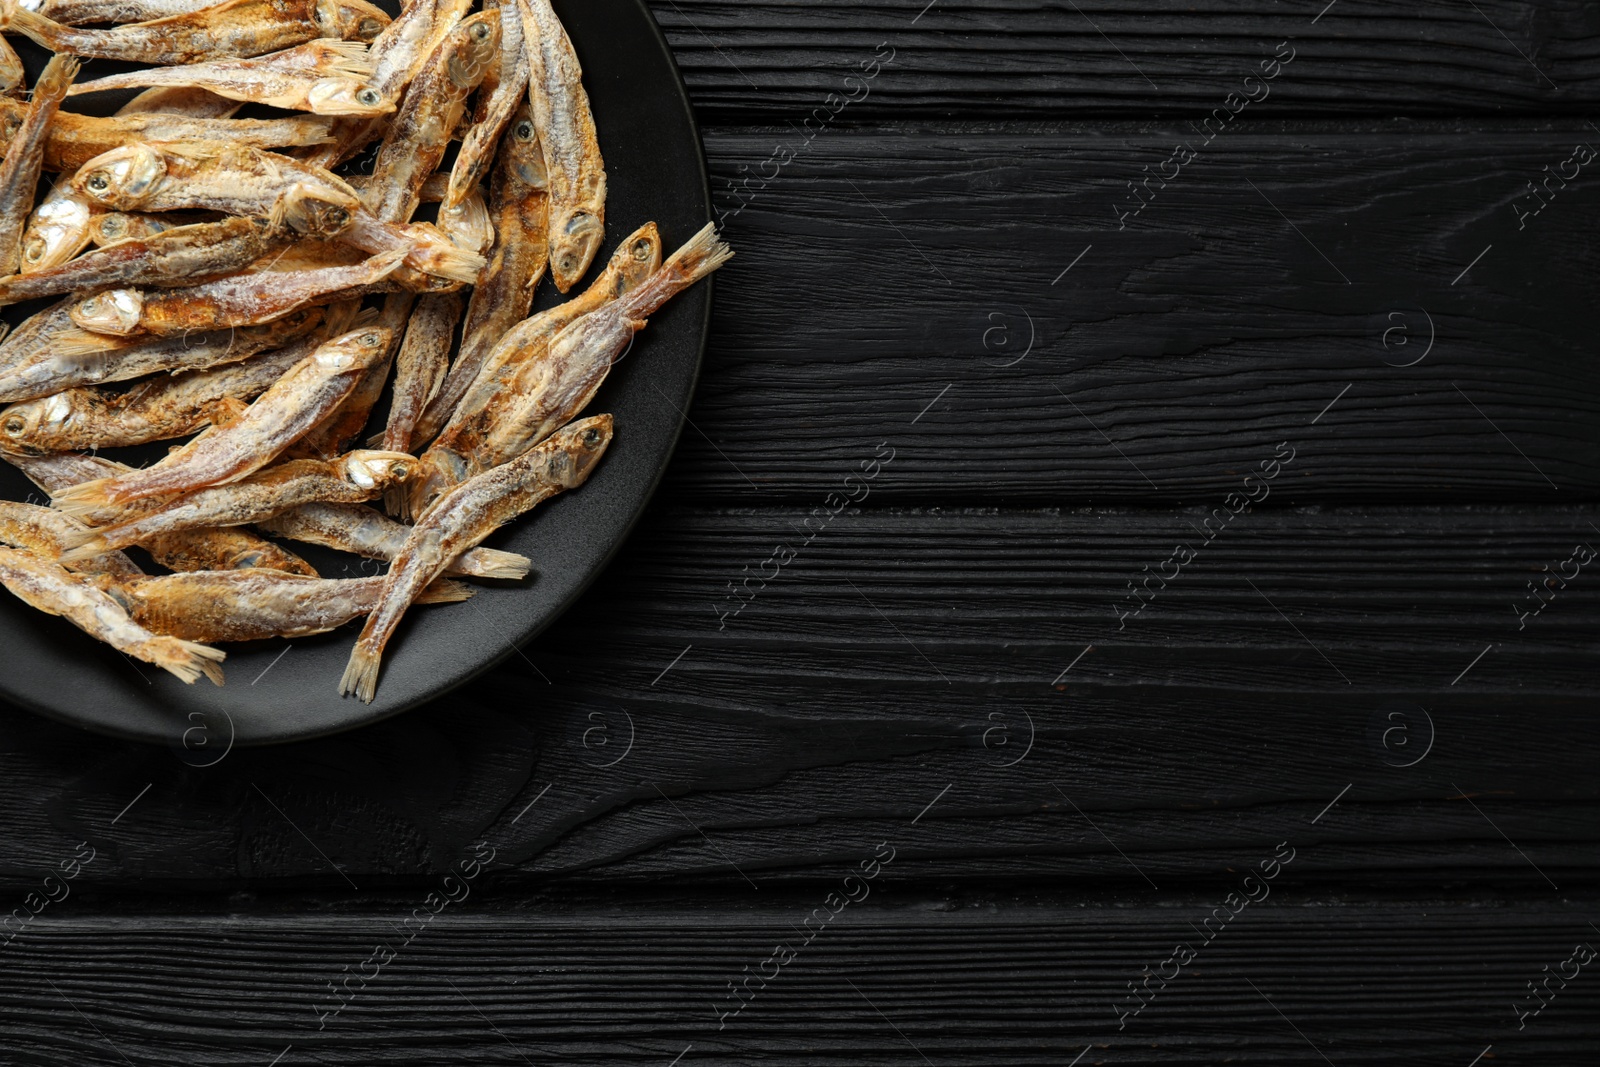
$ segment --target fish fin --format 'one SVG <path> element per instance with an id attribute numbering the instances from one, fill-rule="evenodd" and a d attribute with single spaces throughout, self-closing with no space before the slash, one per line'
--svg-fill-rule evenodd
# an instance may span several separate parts
<path id="1" fill-rule="evenodd" d="M 129 346 L 129 338 L 112 335 L 96 333 L 70 326 L 57 334 L 51 344 L 56 356 L 70 358 L 93 357 Z"/>
<path id="2" fill-rule="evenodd" d="M 411 249 L 407 258 L 411 265 L 418 270 L 434 276 L 467 283 L 475 283 L 488 262 L 485 257 L 473 251 L 458 247 L 441 231 L 429 223 L 395 224 L 395 230 L 411 243 Z"/>
<path id="3" fill-rule="evenodd" d="M 320 42 L 325 49 L 337 54 L 330 63 L 320 68 L 319 73 L 330 74 L 342 74 L 359 79 L 369 78 L 374 71 L 368 45 L 359 41 L 340 41 L 324 40 Z"/>
<path id="4" fill-rule="evenodd" d="M 63 549 L 56 561 L 65 566 L 92 559 L 109 551 L 113 548 L 102 534 L 95 530 L 86 529 L 62 534 L 60 542 Z"/>
<path id="5" fill-rule="evenodd" d="M 520 554 L 487 548 L 476 548 L 462 555 L 453 564 L 461 573 L 476 577 L 512 580 L 519 580 L 527 576 L 531 569 L 532 560 Z"/>
<path id="6" fill-rule="evenodd" d="M 103 508 L 114 503 L 110 492 L 114 477 L 106 477 L 83 482 L 57 491 L 52 498 L 52 506 L 70 516 L 81 520 Z"/>
<path id="7" fill-rule="evenodd" d="M 340 682 L 340 696 L 354 695 L 365 703 L 370 704 L 374 698 L 381 660 L 381 651 L 371 651 L 359 639 L 354 647 Z"/>
<path id="8" fill-rule="evenodd" d="M 475 595 L 476 590 L 464 583 L 445 579 L 439 579 L 429 585 L 416 600 L 416 604 L 430 604 L 449 603 L 465 601 Z"/>
<path id="9" fill-rule="evenodd" d="M 383 280 L 391 275 L 402 266 L 408 254 L 408 250 L 396 249 L 369 257 L 365 262 L 371 281 L 375 282 Z"/>
<path id="10" fill-rule="evenodd" d="M 220 663 L 226 658 L 226 653 L 210 646 L 191 641 L 168 637 L 157 639 L 152 662 L 173 674 L 188 684 L 193 684 L 202 674 L 220 687 L 225 683 Z"/>

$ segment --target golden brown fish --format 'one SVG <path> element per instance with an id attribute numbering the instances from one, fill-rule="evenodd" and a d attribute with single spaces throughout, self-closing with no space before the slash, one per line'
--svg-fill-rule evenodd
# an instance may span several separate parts
<path id="1" fill-rule="evenodd" d="M 588 98 L 581 82 L 581 69 L 570 41 L 548 0 L 520 0 L 530 64 L 529 90 L 533 116 L 545 158 L 550 190 L 549 239 L 551 275 L 558 289 L 564 294 L 583 277 L 600 247 L 604 233 L 606 178 Z"/>
<path id="2" fill-rule="evenodd" d="M 187 286 L 219 278 L 237 271 L 273 251 L 290 243 L 294 236 L 287 226 L 256 218 L 234 217 L 218 221 L 171 228 L 144 238 L 124 239 L 114 245 L 79 257 L 57 267 L 0 279 L 0 305 L 104 286 Z"/>
<path id="3" fill-rule="evenodd" d="M 331 116 L 376 116 L 394 107 L 367 84 L 370 69 L 364 44 L 320 39 L 267 55 L 242 60 L 218 60 L 172 67 L 153 67 L 99 78 L 75 87 L 68 95 L 138 87 L 200 88 L 230 99 Z"/>
<path id="4" fill-rule="evenodd" d="M 359 296 L 384 289 L 383 282 L 400 266 L 405 253 L 398 251 L 370 258 L 359 265 L 288 271 L 267 271 L 234 275 L 182 289 L 110 289 L 79 301 L 70 315 L 83 330 L 122 337 L 140 334 L 171 336 L 268 323 L 314 304 Z"/>
<path id="5" fill-rule="evenodd" d="M 73 515 L 163 494 L 183 493 L 240 479 L 266 466 L 348 395 L 363 371 L 382 356 L 391 338 L 388 331 L 371 327 L 333 338 L 297 364 L 252 403 L 238 419 L 225 427 L 215 428 L 147 468 L 74 486 L 57 494 L 54 504 Z"/>
<path id="6" fill-rule="evenodd" d="M 416 419 L 437 388 L 448 366 L 455 329 L 462 315 L 464 302 L 460 294 L 430 294 L 420 299 L 406 329 L 404 339 L 396 358 L 396 368 L 389 415 L 381 446 L 388 451 L 410 452 L 412 431 Z"/>
<path id="7" fill-rule="evenodd" d="M 326 632 L 370 611 L 382 593 L 382 576 L 335 580 L 303 578 L 269 570 L 196 572 L 155 577 L 141 576 L 117 583 L 107 591 L 127 609 L 133 620 L 155 633 L 206 643 L 257 640 L 274 637 L 294 638 Z M 475 591 L 459 582 L 440 580 L 425 590 L 417 603 L 450 603 L 469 599 Z"/>
<path id="8" fill-rule="evenodd" d="M 0 548 L 0 583 L 34 609 L 62 617 L 85 632 L 132 657 L 161 667 L 187 683 L 195 682 L 203 674 L 220 686 L 224 679 L 219 665 L 226 655 L 219 650 L 185 640 L 155 634 L 134 622 L 123 608 L 86 578 L 73 574 L 54 562 L 12 548 Z"/>
<path id="9" fill-rule="evenodd" d="M 202 528 L 153 537 L 140 545 L 157 563 L 176 572 L 262 568 L 317 578 L 317 572 L 305 561 L 285 549 L 242 528 Z M 132 468 L 101 457 L 79 453 L 52 453 L 37 457 L 0 452 L 0 456 L 23 471 L 41 489 L 53 493 L 82 482 L 127 472 Z M 157 510 L 163 504 L 160 498 L 137 503 L 128 511 Z"/>
<path id="10" fill-rule="evenodd" d="M 343 400 L 324 416 L 287 451 L 290 457 L 329 459 L 342 453 L 359 440 L 387 380 L 394 355 L 401 342 L 414 299 L 410 293 L 398 292 L 387 297 L 374 325 L 389 338 L 384 348 L 360 374 L 355 384 Z"/>
<path id="11" fill-rule="evenodd" d="M 384 12 L 363 0 L 226 0 L 194 11 L 103 29 L 83 29 L 63 25 L 29 9 L 26 0 L 0 0 L 0 29 L 22 34 L 58 53 L 160 65 L 196 63 L 216 59 L 248 58 L 280 50 L 320 37 L 371 41 L 389 22 Z"/>
<path id="12" fill-rule="evenodd" d="M 484 12 L 498 11 L 501 21 L 499 56 L 481 85 L 470 126 L 463 138 L 450 174 L 443 201 L 447 210 L 458 207 L 477 185 L 492 161 L 507 125 L 517 121 L 519 106 L 526 106 L 529 75 L 529 64 L 520 9 L 515 0 L 500 3 L 485 0 Z"/>
<path id="13" fill-rule="evenodd" d="M 37 186 L 42 167 L 47 130 L 78 71 L 78 60 L 67 56 L 54 56 L 39 77 L 20 129 L 6 148 L 4 159 L 0 164 L 0 276 L 15 273 L 21 264 L 23 234 L 37 194 Z"/>
<path id="14" fill-rule="evenodd" d="M 501 526 L 557 493 L 583 484 L 609 445 L 614 427 L 611 415 L 599 415 L 574 423 L 515 460 L 452 489 L 414 529 L 390 565 L 381 602 L 368 617 L 340 683 L 340 692 L 370 703 L 374 697 L 383 650 L 404 615 L 421 591 L 443 573 L 450 561 L 476 545 Z"/>
<path id="15" fill-rule="evenodd" d="M 421 186 L 435 171 L 464 112 L 467 96 L 479 85 L 499 48 L 500 21 L 497 15 L 482 12 L 461 22 L 445 36 L 417 73 L 379 148 L 365 196 L 367 209 L 382 222 L 408 222 L 419 203 Z"/>
<path id="16" fill-rule="evenodd" d="M 415 461 L 410 455 L 378 451 L 355 451 L 334 460 L 290 460 L 227 483 L 207 486 L 168 501 L 162 508 L 110 525 L 88 528 L 68 538 L 68 550 L 61 555 L 63 565 L 143 542 L 149 538 L 199 527 L 236 526 L 258 521 L 301 504 L 312 502 L 358 503 L 378 496 L 410 475 Z"/>
<path id="17" fill-rule="evenodd" d="M 280 536 L 380 560 L 390 561 L 403 547 L 412 529 L 368 506 L 347 504 L 312 503 L 299 506 L 256 524 L 262 529 Z M 500 579 L 517 580 L 526 576 L 531 568 L 531 559 L 515 553 L 478 547 L 462 553 L 447 566 L 445 574 Z"/>
<path id="18" fill-rule="evenodd" d="M 282 345 L 316 327 L 322 316 L 316 309 L 296 313 L 265 325 L 170 338 L 115 338 L 72 329 L 53 332 L 39 342 L 42 350 L 17 367 L 0 372 L 0 402 L 31 400 L 74 387 L 134 379 L 151 373 L 195 370 L 235 362 Z"/>

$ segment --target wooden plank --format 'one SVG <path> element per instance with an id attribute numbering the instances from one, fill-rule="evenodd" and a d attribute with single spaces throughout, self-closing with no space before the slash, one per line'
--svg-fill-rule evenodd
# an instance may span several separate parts
<path id="1" fill-rule="evenodd" d="M 849 511 L 803 545 L 803 511 L 657 512 L 583 601 L 551 631 L 484 681 L 432 707 L 351 735 L 282 748 L 233 751 L 205 770 L 160 749 L 126 746 L 16 714 L 0 723 L 3 881 L 20 897 L 80 840 L 99 849 L 82 885 L 289 888 L 368 893 L 448 867 L 474 838 L 488 836 L 527 882 L 777 884 L 816 876 L 889 835 L 904 848 L 892 879 L 1062 878 L 1139 889 L 1220 878 L 1237 855 L 1291 837 L 1307 845 L 1297 875 L 1329 885 L 1434 885 L 1442 878 L 1541 889 L 1594 879 L 1600 818 L 1593 656 L 1600 618 L 1587 570 L 1520 627 L 1514 605 L 1600 523 L 1595 507 L 1571 509 L 1262 510 L 1242 512 L 1205 543 L 1186 512 Z M 1197 549 L 1180 574 L 1119 630 L 1128 583 L 1162 567 L 1180 541 Z M 719 631 L 728 582 L 764 572 L 778 543 L 797 548 L 793 560 Z M 222 738 L 177 756 L 214 763 Z"/>
<path id="2" fill-rule="evenodd" d="M 44 921 L 9 945 L 0 984 L 0 1034 L 14 1054 L 40 1065 L 381 1063 L 398 1067 L 451 1063 L 808 1064 L 1280 1064 L 1465 1065 L 1492 1048 L 1493 1062 L 1584 1063 L 1600 988 L 1589 974 L 1550 983 L 1552 1000 L 1518 1030 L 1517 1007 L 1532 1002 L 1526 985 L 1556 971 L 1581 943 L 1593 944 L 1594 898 L 1506 905 L 1445 901 L 1340 904 L 1292 896 L 1293 865 L 1281 868 L 1274 892 L 1213 930 L 1208 943 L 1196 931 L 1226 894 L 1138 906 L 968 906 L 960 899 L 907 897 L 857 881 L 850 892 L 871 894 L 827 923 L 800 928 L 845 877 L 761 907 L 548 909 L 489 912 L 473 895 L 432 920 L 405 946 L 397 925 L 417 902 L 404 898 L 367 913 L 321 916 L 163 916 Z M 1180 943 L 1195 953 L 1138 1014 L 1123 1017 L 1130 984 L 1163 967 Z M 728 985 L 752 975 L 746 1007 L 733 1015 Z M 764 982 L 761 968 L 781 944 L 794 954 Z M 328 991 L 349 975 L 344 1008 Z M 393 957 L 366 965 L 380 945 Z"/>
<path id="3" fill-rule="evenodd" d="M 898 502 L 992 501 L 1012 504 L 1213 503 L 1284 440 L 1303 456 L 1274 499 L 1287 503 L 1591 500 L 1600 484 L 1600 426 L 1584 415 L 1600 402 L 1590 316 L 1600 187 L 1584 176 L 1556 192 L 1536 216 L 1527 183 L 1569 160 L 1575 141 L 1600 141 L 1586 126 L 1385 126 L 1362 131 L 1321 122 L 1275 132 L 1253 127 L 1220 135 L 1136 216 L 1128 183 L 1166 162 L 1187 128 L 830 133 L 768 184 L 729 194 L 737 166 L 767 156 L 772 135 L 716 129 L 707 136 L 736 258 L 719 276 L 712 348 L 669 491 L 695 500 L 809 502 L 883 440 L 900 458 L 875 492 Z"/>
<path id="4" fill-rule="evenodd" d="M 1405 5 L 1376 0 L 1299 0 L 1289 3 L 1170 0 L 1042 5 L 1009 0 L 908 0 L 872 4 L 778 0 L 651 0 L 702 116 L 717 123 L 802 117 L 820 107 L 819 123 L 840 98 L 854 98 L 829 123 L 936 116 L 989 119 L 997 115 L 1069 116 L 1203 113 L 1218 106 L 1287 41 L 1295 58 L 1272 82 L 1260 109 L 1267 114 L 1344 113 L 1395 114 L 1580 112 L 1593 107 L 1600 82 L 1600 14 L 1581 0 L 1483 0 L 1475 5 Z"/>

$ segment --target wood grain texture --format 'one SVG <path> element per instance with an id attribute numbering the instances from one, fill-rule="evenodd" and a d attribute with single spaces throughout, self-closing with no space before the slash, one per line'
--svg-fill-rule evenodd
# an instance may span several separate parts
<path id="1" fill-rule="evenodd" d="M 0 751 L 11 770 L 0 796 L 11 829 L 0 846 L 5 882 L 18 897 L 81 839 L 102 853 L 83 875 L 84 887 L 311 889 L 342 894 L 376 893 L 447 869 L 478 836 L 494 840 L 514 884 L 776 884 L 823 876 L 842 859 L 891 836 L 903 850 L 890 881 L 1017 879 L 1163 888 L 1226 879 L 1232 855 L 1291 837 L 1307 845 L 1296 876 L 1331 886 L 1489 884 L 1541 890 L 1594 883 L 1597 858 L 1593 654 L 1600 621 L 1588 571 L 1520 629 L 1513 604 L 1600 521 L 1596 509 L 1265 510 L 1241 513 L 1205 545 L 1187 512 L 845 511 L 807 546 L 795 536 L 803 511 L 658 511 L 576 610 L 491 677 L 430 708 L 350 735 L 281 748 L 234 751 L 210 770 L 190 769 L 170 751 L 120 745 L 19 716 L 5 720 Z M 1114 605 L 1182 540 L 1199 550 L 1179 577 L 1121 630 Z M 720 631 L 728 583 L 759 572 L 780 541 L 800 548 L 793 561 Z"/>
<path id="2" fill-rule="evenodd" d="M 1268 59 L 1282 40 L 1293 42 L 1296 61 L 1275 83 L 1265 104 L 1276 115 L 1332 112 L 1355 114 L 1538 113 L 1592 108 L 1600 88 L 1600 13 L 1581 0 L 1479 0 L 1476 4 L 1417 5 L 1392 0 L 1296 0 L 1290 3 L 1163 0 L 1139 4 L 1098 1 L 1056 5 L 994 0 L 898 0 L 894 3 L 798 2 L 792 0 L 650 0 L 669 38 L 698 112 L 709 122 L 796 120 L 823 105 L 830 93 L 861 97 L 861 61 L 871 58 L 881 42 L 895 51 L 866 94 L 843 115 L 850 122 L 936 116 L 991 119 L 996 115 L 1093 116 L 1204 113 Z"/>
<path id="3" fill-rule="evenodd" d="M 707 139 L 736 258 L 719 276 L 711 351 L 669 491 L 706 501 L 807 502 L 884 439 L 900 456 L 876 492 L 899 503 L 1196 504 L 1219 498 L 1280 441 L 1303 444 L 1303 461 L 1274 498 L 1280 502 L 1593 500 L 1600 481 L 1600 430 L 1588 415 L 1600 400 L 1589 313 L 1599 186 L 1587 176 L 1562 188 L 1539 214 L 1520 219 L 1516 198 L 1582 141 L 1600 142 L 1587 127 L 1383 126 L 1359 133 L 1315 123 L 1276 132 L 1238 129 L 1219 136 L 1135 217 L 1118 221 L 1133 199 L 1127 184 L 1157 170 L 1190 129 L 1009 129 L 990 132 L 829 132 L 767 184 L 729 192 L 736 165 L 766 158 L 782 135 L 712 130 Z"/>
<path id="4" fill-rule="evenodd" d="M 472 913 L 474 898 L 438 917 L 319 1031 L 319 1009 L 333 1006 L 328 985 L 354 973 L 379 943 L 394 944 L 408 900 L 371 913 L 306 917 L 153 916 L 42 923 L 9 946 L 0 980 L 0 1038 L 16 1061 L 44 1067 L 151 1063 L 229 1065 L 377 1063 L 399 1067 L 452 1063 L 705 1064 L 1068 1064 L 1246 1064 L 1321 1063 L 1460 1067 L 1491 1045 L 1496 1062 L 1582 1063 L 1589 1048 L 1600 985 L 1582 973 L 1519 1032 L 1515 1007 L 1534 981 L 1594 935 L 1594 898 L 1509 907 L 1450 901 L 1380 905 L 1294 898 L 1290 865 L 1264 903 L 1246 908 L 1205 945 L 1193 931 L 1217 902 L 1200 898 L 1135 907 L 1040 905 L 896 897 L 887 887 L 843 911 L 807 946 L 796 929 L 826 892 L 774 900 L 767 915 L 742 907 L 619 910 L 537 917 Z M 1180 941 L 1198 948 L 1194 961 L 1119 1031 L 1116 1007 L 1147 968 L 1158 968 Z M 778 943 L 798 947 L 796 957 L 721 1028 L 730 983 L 756 971 Z"/>

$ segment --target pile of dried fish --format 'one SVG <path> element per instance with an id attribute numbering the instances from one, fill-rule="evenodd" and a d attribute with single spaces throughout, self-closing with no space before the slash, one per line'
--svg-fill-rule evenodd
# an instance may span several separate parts
<path id="1" fill-rule="evenodd" d="M 408 0 L 394 19 L 365 0 L 0 0 L 0 32 L 22 35 L 55 53 L 24 100 L 23 64 L 0 36 L 0 305 L 53 298 L 0 344 L 0 453 L 51 496 L 50 507 L 0 500 L 0 583 L 22 600 L 186 681 L 221 678 L 219 642 L 314 634 L 366 617 L 339 690 L 372 701 L 384 648 L 412 604 L 460 601 L 473 593 L 460 579 L 522 579 L 531 565 L 525 557 L 479 546 L 492 531 L 588 477 L 613 437 L 611 415 L 578 418 L 650 314 L 732 255 L 709 225 L 666 259 L 654 223 L 625 237 L 593 282 L 550 310 L 529 314 L 545 270 L 564 295 L 582 282 L 603 244 L 607 176 L 573 47 L 548 0 Z M 380 577 L 327 579 L 269 534 L 388 562 Z M 61 110 L 68 97 L 119 89 L 143 89 L 109 118 Z M 99 451 L 186 438 L 150 466 L 131 468 Z M 147 65 L 77 84 L 80 56 Z M 246 102 L 300 114 L 236 118 Z M 387 391 L 387 421 L 367 426 Z M 424 204 L 438 204 L 432 222 L 414 218 Z"/>

